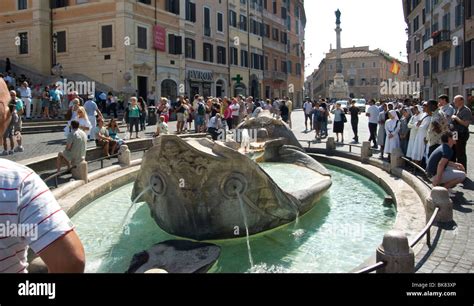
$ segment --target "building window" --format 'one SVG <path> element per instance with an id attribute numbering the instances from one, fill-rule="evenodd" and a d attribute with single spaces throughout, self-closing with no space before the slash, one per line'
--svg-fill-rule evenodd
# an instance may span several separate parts
<path id="1" fill-rule="evenodd" d="M 443 16 L 443 30 L 450 30 L 450 13 L 449 12 L 447 13 Z"/>
<path id="2" fill-rule="evenodd" d="M 455 26 L 456 28 L 462 25 L 463 18 L 462 13 L 462 5 L 460 4 L 458 4 L 455 9 Z M 471 1 L 466 1 L 469 2 L 473 2 Z"/>
<path id="3" fill-rule="evenodd" d="M 416 16 L 413 23 L 413 33 L 415 33 L 419 28 L 419 16 Z"/>
<path id="4" fill-rule="evenodd" d="M 429 76 L 430 72 L 430 69 L 429 60 L 424 60 L 423 63 L 423 74 L 425 78 Z"/>
<path id="5" fill-rule="evenodd" d="M 223 23 L 223 14 L 219 12 L 217 14 L 217 31 L 220 32 L 224 32 Z"/>
<path id="6" fill-rule="evenodd" d="M 173 54 L 177 55 L 182 54 L 182 38 L 183 37 L 172 34 L 169 34 L 168 36 L 169 54 Z"/>
<path id="7" fill-rule="evenodd" d="M 137 36 L 138 40 L 137 47 L 140 49 L 144 49 L 144 50 L 148 49 L 147 42 L 147 28 L 139 26 L 137 28 Z"/>
<path id="8" fill-rule="evenodd" d="M 210 37 L 211 35 L 211 20 L 210 8 L 206 7 L 204 7 L 204 15 L 203 13 L 204 21 L 204 35 Z"/>
<path id="9" fill-rule="evenodd" d="M 277 28 L 273 28 L 272 31 L 272 39 L 276 41 L 279 41 L 279 30 Z"/>
<path id="10" fill-rule="evenodd" d="M 185 57 L 194 59 L 196 58 L 195 51 L 195 42 L 194 40 L 190 38 L 186 38 L 185 41 Z"/>
<path id="11" fill-rule="evenodd" d="M 431 69 L 433 74 L 438 73 L 439 63 L 439 58 L 437 55 L 436 57 L 432 57 L 431 62 Z"/>
<path id="12" fill-rule="evenodd" d="M 281 18 L 284 20 L 288 19 L 287 18 L 287 10 L 286 8 L 282 6 L 281 9 Z"/>
<path id="13" fill-rule="evenodd" d="M 295 67 L 296 73 L 297 76 L 302 75 L 302 71 L 301 67 L 302 67 L 301 63 L 296 63 Z"/>
<path id="14" fill-rule="evenodd" d="M 473 14 L 474 16 L 474 4 L 472 0 L 467 0 L 469 1 L 465 1 L 465 5 L 464 9 L 465 17 L 466 19 L 470 19 Z"/>
<path id="15" fill-rule="evenodd" d="M 287 33 L 282 31 L 281 34 L 281 43 L 286 44 L 287 44 Z"/>
<path id="16" fill-rule="evenodd" d="M 463 62 L 463 52 L 462 45 L 459 45 L 455 47 L 455 67 L 462 66 Z"/>
<path id="17" fill-rule="evenodd" d="M 57 51 L 57 53 L 63 53 L 67 52 L 66 35 L 66 31 L 60 31 L 56 33 Z"/>
<path id="18" fill-rule="evenodd" d="M 102 42 L 101 44 L 103 49 L 108 48 L 112 48 L 113 46 L 113 30 L 112 25 L 106 25 L 101 27 L 102 37 Z"/>
<path id="19" fill-rule="evenodd" d="M 138 0 L 138 2 L 149 5 L 151 5 L 151 0 Z M 76 0 L 76 4 L 77 4 L 77 0 Z"/>
<path id="20" fill-rule="evenodd" d="M 52 9 L 56 8 L 60 8 L 68 6 L 68 0 L 52 0 L 51 3 L 51 7 Z"/>
<path id="21" fill-rule="evenodd" d="M 288 61 L 287 64 L 287 72 L 290 74 L 294 73 L 293 72 L 293 68 L 292 70 L 293 64 L 292 66 L 292 61 Z"/>
<path id="22" fill-rule="evenodd" d="M 248 51 L 244 50 L 241 50 L 241 66 L 243 67 L 247 67 L 248 69 L 249 65 L 248 56 Z"/>
<path id="23" fill-rule="evenodd" d="M 233 47 L 230 47 L 230 64 L 233 65 L 238 65 L 238 49 Z"/>
<path id="24" fill-rule="evenodd" d="M 20 42 L 19 49 L 19 54 L 28 54 L 28 33 L 26 32 L 21 32 L 23 33 L 19 33 Z"/>
<path id="25" fill-rule="evenodd" d="M 273 14 L 277 14 L 277 4 L 276 0 L 273 0 L 272 6 L 273 10 Z"/>
<path id="26" fill-rule="evenodd" d="M 191 0 L 186 0 L 185 5 L 185 19 L 188 21 L 192 22 L 196 22 L 196 5 L 195 3 L 190 1 Z"/>
<path id="27" fill-rule="evenodd" d="M 450 50 L 443 52 L 442 57 L 442 69 L 445 70 L 449 69 L 450 65 L 450 54 L 451 54 Z"/>
<path id="28" fill-rule="evenodd" d="M 18 10 L 26 10 L 27 8 L 27 0 L 18 0 L 17 2 L 18 6 Z"/>
<path id="29" fill-rule="evenodd" d="M 180 13 L 180 9 L 179 0 L 166 0 L 165 6 L 165 10 L 174 14 L 179 15 Z"/>
<path id="30" fill-rule="evenodd" d="M 213 62 L 213 45 L 208 43 L 204 43 L 203 46 L 203 60 L 207 62 Z"/>
<path id="31" fill-rule="evenodd" d="M 251 68 L 259 70 L 263 70 L 264 61 L 263 59 L 263 55 L 255 54 L 257 53 L 252 53 L 251 56 Z"/>
<path id="32" fill-rule="evenodd" d="M 464 64 L 466 68 L 472 66 L 474 62 L 474 40 L 471 40 L 465 43 L 465 60 Z"/>
<path id="33" fill-rule="evenodd" d="M 287 67 L 288 69 L 287 61 L 281 61 L 281 72 L 285 73 L 289 72 L 288 71 Z"/>
<path id="34" fill-rule="evenodd" d="M 239 26 L 240 30 L 247 31 L 247 17 L 244 15 L 240 15 L 240 22 Z"/>
<path id="35" fill-rule="evenodd" d="M 220 64 L 226 65 L 226 48 L 221 46 L 218 46 L 217 49 L 217 63 Z"/>
<path id="36" fill-rule="evenodd" d="M 229 25 L 236 28 L 237 26 L 237 15 L 235 11 L 230 10 L 229 13 Z"/>

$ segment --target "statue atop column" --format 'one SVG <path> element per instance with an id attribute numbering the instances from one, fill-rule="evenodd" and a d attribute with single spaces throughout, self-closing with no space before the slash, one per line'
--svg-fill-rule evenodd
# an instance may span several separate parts
<path id="1" fill-rule="evenodd" d="M 330 98 L 343 99 L 347 99 L 349 96 L 349 88 L 347 83 L 345 82 L 343 73 L 342 56 L 341 33 L 342 32 L 341 25 L 341 12 L 339 9 L 335 12 L 336 18 L 336 39 L 337 43 L 336 54 L 336 74 L 334 77 L 334 82 L 330 85 L 329 92 Z"/>

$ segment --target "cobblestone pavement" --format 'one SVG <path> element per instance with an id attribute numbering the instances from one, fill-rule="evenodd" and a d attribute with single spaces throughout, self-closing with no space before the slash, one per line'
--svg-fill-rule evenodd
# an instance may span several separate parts
<path id="1" fill-rule="evenodd" d="M 474 273 L 474 215 L 473 211 L 474 195 L 474 184 L 472 180 L 474 171 L 474 162 L 472 154 L 474 150 L 474 134 L 469 141 L 467 150 L 468 154 L 468 178 L 464 184 L 455 189 L 457 193 L 454 202 L 454 226 L 444 227 L 433 226 L 431 233 L 433 248 L 429 249 L 426 244 L 416 258 L 418 273 Z M 44 133 L 46 134 L 27 135 L 23 137 L 25 152 L 6 157 L 15 161 L 19 161 L 51 153 L 56 153 L 64 149 L 65 141 L 63 133 Z M 314 132 L 305 132 L 304 115 L 301 110 L 296 110 L 292 116 L 294 133 L 299 140 L 314 140 Z M 360 141 L 368 140 L 367 118 L 362 114 L 359 125 Z M 351 142 L 353 136 L 350 124 L 345 124 L 345 143 Z M 154 126 L 140 133 L 141 138 L 151 137 L 150 133 L 154 132 Z M 176 131 L 176 122 L 170 122 L 170 131 Z M 133 158 L 139 158 L 142 153 L 135 153 Z M 96 146 L 91 141 L 88 146 Z M 337 150 L 347 150 L 346 146 Z M 106 161 L 106 166 L 114 161 Z M 472 125 L 470 130 L 474 132 Z M 98 164 L 92 167 L 99 167 Z M 315 146 L 325 146 L 320 144 Z"/>

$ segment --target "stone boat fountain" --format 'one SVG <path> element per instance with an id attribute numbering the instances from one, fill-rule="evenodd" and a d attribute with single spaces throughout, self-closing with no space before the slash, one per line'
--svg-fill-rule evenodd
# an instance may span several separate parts
<path id="1" fill-rule="evenodd" d="M 173 235 L 201 241 L 236 238 L 236 229 L 242 225 L 243 206 L 246 229 L 250 235 L 273 229 L 293 221 L 310 210 L 331 186 L 331 176 L 323 166 L 306 154 L 287 125 L 267 112 L 262 112 L 259 117 L 250 119 L 242 123 L 236 131 L 246 130 L 254 131 L 258 137 L 245 148 L 250 146 L 250 150 L 242 150 L 240 143 L 229 139 L 215 142 L 207 138 L 182 138 L 171 135 L 160 136 L 153 147 L 145 154 L 132 194 L 133 199 L 140 197 L 149 205 L 153 219 L 164 230 Z M 259 166 L 258 162 L 271 162 L 294 164 L 311 169 L 314 173 L 312 188 L 290 192 L 283 191 L 265 171 Z"/>

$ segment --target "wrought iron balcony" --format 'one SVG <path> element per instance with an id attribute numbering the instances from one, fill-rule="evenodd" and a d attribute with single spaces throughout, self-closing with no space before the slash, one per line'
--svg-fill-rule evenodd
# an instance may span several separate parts
<path id="1" fill-rule="evenodd" d="M 424 44 L 423 49 L 424 47 L 424 52 L 432 56 L 435 56 L 441 52 L 447 51 L 448 50 L 452 47 L 451 32 L 448 30 L 440 30 L 442 31 L 437 31 L 433 33 L 431 39 L 427 40 Z"/>

